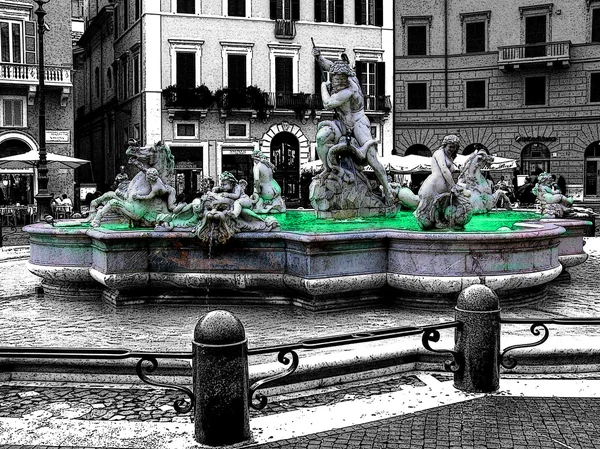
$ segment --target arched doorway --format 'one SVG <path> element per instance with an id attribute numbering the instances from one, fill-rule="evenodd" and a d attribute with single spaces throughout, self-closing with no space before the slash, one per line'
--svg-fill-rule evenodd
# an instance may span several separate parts
<path id="1" fill-rule="evenodd" d="M 278 182 L 282 189 L 282 196 L 286 198 L 286 203 L 298 201 L 300 197 L 300 178 L 299 171 L 300 163 L 299 140 L 294 134 L 285 131 L 277 134 L 272 138 L 270 145 L 270 158 L 275 167 L 274 179 Z"/>
<path id="2" fill-rule="evenodd" d="M 16 168 L 10 168 L 0 169 L 0 204 L 25 205 L 34 203 L 34 170 L 31 168 Z M 6 157 L 26 153 L 32 149 L 25 141 L 17 138 L 10 138 L 0 142 L 0 157 Z"/>
<path id="3" fill-rule="evenodd" d="M 432 153 L 430 149 L 426 146 L 421 144 L 415 144 L 406 149 L 405 156 L 412 155 L 417 155 L 425 157 L 431 157 Z M 411 179 L 411 186 L 410 186 L 414 193 L 418 193 L 420 187 L 423 182 L 429 175 L 429 173 L 413 173 L 410 175 Z"/>
<path id="4" fill-rule="evenodd" d="M 598 196 L 600 193 L 600 141 L 596 141 L 587 147 L 584 153 L 585 172 L 584 175 L 584 196 Z"/>
<path id="5" fill-rule="evenodd" d="M 536 175 L 543 172 L 550 172 L 550 153 L 548 149 L 544 144 L 537 142 L 533 142 L 524 147 L 521 153 L 521 166 L 522 174 L 528 175 L 532 174 Z"/>
<path id="6" fill-rule="evenodd" d="M 468 155 L 474 153 L 475 151 L 484 150 L 488 155 L 489 153 L 489 149 L 488 151 L 487 147 L 480 143 L 473 143 L 468 145 L 464 148 L 464 149 L 462 153 L 464 155 Z"/>

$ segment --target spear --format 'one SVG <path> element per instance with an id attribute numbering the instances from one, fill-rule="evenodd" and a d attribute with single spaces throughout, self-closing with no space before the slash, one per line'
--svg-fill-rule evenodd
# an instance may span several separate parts
<path id="1" fill-rule="evenodd" d="M 323 69 L 320 63 L 319 62 L 319 66 L 321 70 L 322 80 L 323 81 L 327 81 L 327 74 Z M 313 37 L 311 37 L 311 41 L 313 46 L 313 49 L 317 48 L 314 41 Z"/>

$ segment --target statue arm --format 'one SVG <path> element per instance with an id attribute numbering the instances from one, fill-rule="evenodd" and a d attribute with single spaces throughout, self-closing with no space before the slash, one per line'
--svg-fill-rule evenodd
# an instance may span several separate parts
<path id="1" fill-rule="evenodd" d="M 329 108 L 334 108 L 339 107 L 348 102 L 351 98 L 353 94 L 353 90 L 347 88 L 340 91 L 332 95 L 329 94 L 327 87 L 328 83 L 322 83 L 321 91 L 323 103 L 324 107 Z"/>
<path id="2" fill-rule="evenodd" d="M 450 171 L 446 164 L 446 160 L 447 156 L 446 157 L 445 153 L 443 149 L 435 153 L 433 157 L 435 161 L 440 173 L 442 177 L 446 182 L 448 186 L 453 187 L 455 184 Z"/>

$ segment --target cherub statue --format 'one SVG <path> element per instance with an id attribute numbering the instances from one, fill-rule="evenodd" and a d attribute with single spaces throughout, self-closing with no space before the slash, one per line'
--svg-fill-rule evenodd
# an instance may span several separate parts
<path id="1" fill-rule="evenodd" d="M 261 150 L 255 150 L 252 155 L 254 162 L 253 172 L 254 184 L 254 190 L 251 198 L 253 205 L 253 210 L 258 213 L 281 213 L 286 211 L 286 207 L 281 194 L 281 188 L 273 176 L 274 164 L 269 161 L 266 155 Z"/>

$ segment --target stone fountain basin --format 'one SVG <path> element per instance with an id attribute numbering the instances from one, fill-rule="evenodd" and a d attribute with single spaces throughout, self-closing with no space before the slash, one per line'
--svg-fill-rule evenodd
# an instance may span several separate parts
<path id="1" fill-rule="evenodd" d="M 222 303 L 289 303 L 313 310 L 356 307 L 384 300 L 402 301 L 412 307 L 446 307 L 452 305 L 454 296 L 471 284 L 485 284 L 500 294 L 503 306 L 524 304 L 541 298 L 545 291 L 542 287 L 557 277 L 563 269 L 583 263 L 588 257 L 583 249 L 585 229 L 590 223 L 578 220 L 549 219 L 515 223 L 514 230 L 506 232 L 421 232 L 386 229 L 381 230 L 318 234 L 294 232 L 240 233 L 225 244 L 210 248 L 189 232 L 158 232 L 151 230 L 113 230 L 101 228 L 61 228 L 42 223 L 26 226 L 31 245 L 29 271 L 43 278 L 44 293 L 53 298 L 87 297 L 91 299 L 101 298 L 115 305 L 136 304 L 151 302 Z"/>

